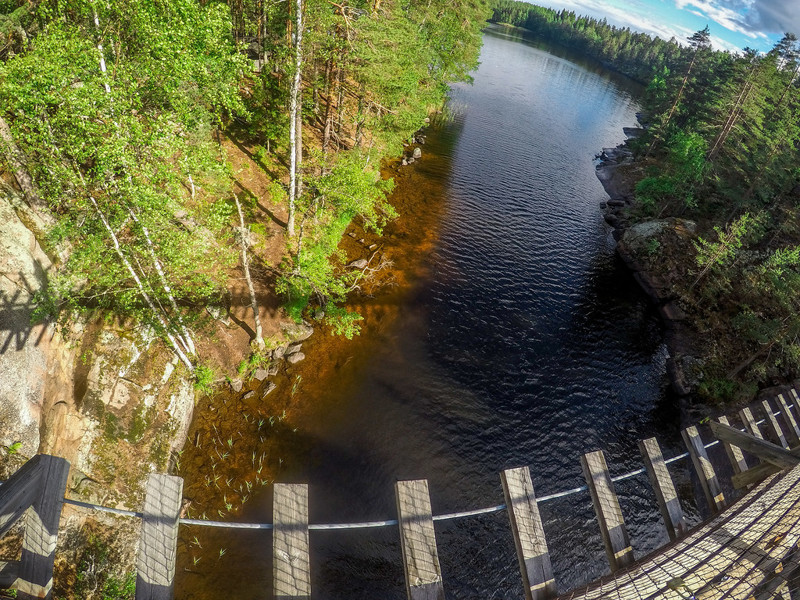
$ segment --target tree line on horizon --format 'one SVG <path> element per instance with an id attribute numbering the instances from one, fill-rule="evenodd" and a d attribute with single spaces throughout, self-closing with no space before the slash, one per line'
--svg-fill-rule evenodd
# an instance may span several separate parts
<path id="1" fill-rule="evenodd" d="M 666 41 L 564 10 L 558 11 L 513 0 L 494 0 L 492 21 L 529 28 L 538 38 L 572 48 L 646 84 L 641 101 L 645 132 L 627 145 L 634 151 L 635 202 L 629 216 L 633 222 L 671 217 L 695 220 L 699 233 L 689 246 L 669 250 L 654 238 L 644 259 L 655 272 L 672 269 L 680 273 L 673 290 L 705 344 L 698 373 L 701 394 L 712 400 L 751 396 L 757 387 L 800 378 L 800 45 L 794 33 L 786 33 L 768 53 L 746 48 L 738 54 L 712 49 L 708 26 L 678 45 L 677 40 Z"/>

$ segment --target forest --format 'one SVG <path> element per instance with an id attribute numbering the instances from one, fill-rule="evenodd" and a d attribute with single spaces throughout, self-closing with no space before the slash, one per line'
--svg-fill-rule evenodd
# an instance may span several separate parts
<path id="1" fill-rule="evenodd" d="M 642 99 L 644 134 L 628 143 L 636 160 L 624 168 L 636 198 L 627 213 L 629 224 L 679 218 L 685 226 L 668 227 L 640 248 L 638 260 L 669 287 L 669 295 L 688 316 L 699 355 L 693 374 L 703 399 L 714 401 L 751 397 L 761 387 L 791 381 L 800 375 L 800 318 L 800 120 L 800 45 L 794 33 L 786 33 L 770 51 L 764 53 L 746 48 L 737 55 L 712 49 L 708 27 L 683 40 L 666 42 L 566 11 L 559 12 L 510 0 L 497 0 L 492 20 L 531 29 L 543 38 L 583 52 L 632 77 L 648 83 Z"/>
<path id="2" fill-rule="evenodd" d="M 275 286 L 290 313 L 297 319 L 310 302 L 325 309 L 325 319 L 338 333 L 355 334 L 359 317 L 340 307 L 357 274 L 343 269 L 337 246 L 348 224 L 354 219 L 377 230 L 395 214 L 386 199 L 392 182 L 381 178 L 381 159 L 401 155 L 404 142 L 443 101 L 448 82 L 465 79 L 476 62 L 488 9 L 482 0 L 428 1 L 239 0 L 202 2 L 195 0 L 41 0 L 3 0 L 0 4 L 0 126 L 3 191 L 52 261 L 45 290 L 36 297 L 36 319 L 59 320 L 79 312 L 99 309 L 139 320 L 153 328 L 191 371 L 201 364 L 191 328 L 202 307 L 221 303 L 233 267 L 247 267 L 257 202 L 287 208 L 284 256 L 266 267 L 278 273 Z M 234 174 L 221 148 L 226 138 L 244 140 L 272 182 L 267 199 L 233 193 Z M 256 317 L 256 346 L 264 344 Z"/>

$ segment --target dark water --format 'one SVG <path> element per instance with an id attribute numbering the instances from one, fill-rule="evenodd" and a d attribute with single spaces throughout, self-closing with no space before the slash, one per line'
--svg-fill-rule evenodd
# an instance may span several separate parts
<path id="1" fill-rule="evenodd" d="M 427 478 L 435 515 L 503 503 L 499 474 L 503 468 L 530 465 L 537 495 L 541 496 L 583 485 L 579 459 L 583 452 L 604 448 L 613 476 L 642 467 L 636 441 L 656 434 L 667 457 L 681 452 L 678 431 L 680 415 L 665 390 L 665 349 L 657 317 L 617 258 L 597 204 L 607 198 L 594 174 L 593 157 L 602 147 L 620 143 L 623 126 L 635 126 L 637 87 L 595 65 L 580 64 L 524 42 L 511 31 L 493 27 L 485 34 L 480 66 L 471 85 L 455 85 L 449 101 L 453 119 L 430 129 L 423 160 L 412 168 L 444 195 L 431 201 L 444 208 L 437 239 L 424 259 L 423 275 L 396 308 L 397 318 L 373 335 L 368 357 L 349 367 L 347 385 L 328 385 L 296 431 L 295 455 L 287 457 L 281 480 L 309 482 L 311 523 L 349 522 L 396 518 L 393 484 L 397 479 Z M 351 531 L 311 531 L 312 589 L 318 599 L 405 598 L 398 533 L 392 528 Z M 436 523 L 445 587 L 448 598 L 522 598 L 522 586 L 506 513 Z M 559 589 L 563 591 L 607 573 L 608 568 L 588 493 L 584 492 L 540 504 Z M 616 485 L 637 557 L 667 541 L 646 477 L 636 477 Z M 691 522 L 699 519 L 686 463 L 672 470 Z M 270 520 L 270 498 L 263 496 L 249 506 L 243 520 Z M 270 588 L 269 568 L 259 571 L 265 588 Z"/>
<path id="2" fill-rule="evenodd" d="M 480 67 L 472 85 L 456 85 L 451 92 L 452 121 L 432 132 L 425 153 L 445 157 L 428 175 L 446 179 L 445 215 L 428 277 L 418 283 L 412 299 L 402 306 L 397 325 L 340 400 L 326 404 L 303 433 L 311 441 L 303 462 L 290 476 L 310 483 L 312 523 L 394 518 L 393 482 L 400 478 L 428 478 L 435 514 L 501 503 L 500 469 L 530 464 L 538 496 L 582 485 L 579 454 L 603 447 L 614 475 L 641 467 L 636 440 L 657 434 L 667 455 L 678 454 L 677 413 L 664 392 L 665 351 L 657 318 L 613 252 L 613 244 L 597 206 L 606 197 L 594 174 L 592 158 L 601 147 L 615 145 L 622 139 L 622 127 L 635 125 L 636 87 L 591 65 L 580 65 L 522 42 L 507 30 L 493 29 L 485 35 Z M 311 533 L 313 585 L 316 598 L 404 598 L 399 543 L 394 529 Z M 523 592 L 505 513 L 436 524 L 446 591 L 451 598 L 520 598 Z M 587 492 L 540 505 L 561 591 L 607 572 L 603 549 Z M 666 541 L 646 478 L 639 477 L 616 486 L 638 556 Z M 686 496 L 691 496 L 683 464 L 675 475 Z"/>

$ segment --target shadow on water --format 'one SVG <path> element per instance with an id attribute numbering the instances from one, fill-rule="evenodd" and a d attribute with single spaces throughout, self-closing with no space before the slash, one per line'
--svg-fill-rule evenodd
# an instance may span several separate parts
<path id="1" fill-rule="evenodd" d="M 182 462 L 193 515 L 250 522 L 271 522 L 271 480 L 308 482 L 311 523 L 357 522 L 395 518 L 394 481 L 428 478 L 434 515 L 503 503 L 499 471 L 530 464 L 537 496 L 581 486 L 580 454 L 604 448 L 613 476 L 640 468 L 637 440 L 656 434 L 667 457 L 679 453 L 678 408 L 664 389 L 665 352 L 657 317 L 615 255 L 597 206 L 606 197 L 594 174 L 592 157 L 599 148 L 616 144 L 636 116 L 635 86 L 612 74 L 577 64 L 488 30 L 474 85 L 452 87 L 453 119 L 431 129 L 421 162 L 398 171 L 392 200 L 402 217 L 386 228 L 384 252 L 395 266 L 385 288 L 353 299 L 352 307 L 365 316 L 363 335 L 350 342 L 319 332 L 303 346 L 308 358 L 277 376 L 278 388 L 263 400 L 229 394 L 201 402 Z M 312 588 L 318 599 L 404 598 L 398 531 L 391 528 L 311 532 Z M 518 566 L 505 512 L 455 521 L 437 522 L 436 529 L 446 591 L 453 598 L 521 598 Z M 246 534 L 182 528 L 177 598 L 201 600 L 228 595 L 259 597 L 270 590 L 270 535 L 266 532 Z M 561 591 L 602 575 L 608 569 L 588 494 L 583 492 L 540 505 Z M 616 486 L 638 557 L 665 541 L 654 500 L 640 476 Z M 691 521 L 698 521 L 686 464 L 672 470 Z"/>

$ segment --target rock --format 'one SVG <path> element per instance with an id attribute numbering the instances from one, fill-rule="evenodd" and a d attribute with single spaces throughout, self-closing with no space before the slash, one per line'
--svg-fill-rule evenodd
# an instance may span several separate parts
<path id="1" fill-rule="evenodd" d="M 412 157 L 408 159 L 408 164 L 412 164 L 412 163 L 416 162 L 414 158 Z"/>
<path id="2" fill-rule="evenodd" d="M 212 318 L 222 323 L 227 326 L 230 326 L 230 320 L 228 316 L 227 311 L 224 307 L 218 306 L 207 306 L 206 311 Z"/>
<path id="3" fill-rule="evenodd" d="M 273 350 L 272 355 L 273 359 L 278 360 L 282 359 L 284 357 L 286 349 L 287 349 L 287 345 L 281 345 L 283 346 L 279 346 Z"/>
<path id="4" fill-rule="evenodd" d="M 610 200 L 606 203 L 608 207 L 624 207 L 626 203 L 622 200 L 614 199 L 616 200 Z"/>
<path id="5" fill-rule="evenodd" d="M 241 400 L 246 400 L 253 397 L 255 394 L 256 393 L 252 390 L 248 391 L 242 395 Z"/>
<path id="6" fill-rule="evenodd" d="M 365 269 L 368 265 L 368 259 L 358 259 L 353 261 L 347 265 L 348 268 L 359 269 Z"/>
<path id="7" fill-rule="evenodd" d="M 348 232 L 347 235 L 354 239 L 356 238 L 356 234 L 353 232 Z"/>
<path id="8" fill-rule="evenodd" d="M 641 136 L 645 131 L 645 129 L 641 128 L 627 127 L 623 127 L 623 133 L 630 139 L 635 139 Z"/>
<path id="9" fill-rule="evenodd" d="M 285 356 L 290 356 L 299 352 L 302 346 L 302 343 L 298 343 L 290 346 L 287 348 Z"/>
<path id="10" fill-rule="evenodd" d="M 408 164 L 408 160 L 407 162 L 406 158 L 403 158 L 401 163 L 403 166 L 407 166 Z"/>
<path id="11" fill-rule="evenodd" d="M 314 331 L 313 327 L 304 321 L 300 323 L 293 323 L 283 326 L 283 330 L 285 334 L 291 342 L 297 342 L 304 341 L 310 337 Z"/>
<path id="12" fill-rule="evenodd" d="M 422 155 L 421 149 L 419 148 L 415 148 L 413 151 L 412 157 L 415 159 L 420 159 Z"/>
<path id="13" fill-rule="evenodd" d="M 364 238 L 362 238 L 358 240 L 359 243 L 364 244 L 365 244 L 365 242 Z"/>
<path id="14" fill-rule="evenodd" d="M 241 391 L 243 387 L 243 383 L 241 379 L 238 379 L 230 381 L 230 385 L 231 389 L 234 393 L 237 393 Z"/>
<path id="15" fill-rule="evenodd" d="M 264 388 L 261 394 L 261 399 L 265 398 L 268 395 L 277 388 L 276 384 L 272 382 L 268 382 Z"/>
<path id="16" fill-rule="evenodd" d="M 253 376 L 255 380 L 261 381 L 265 380 L 268 376 L 268 372 L 266 369 L 262 368 L 257 368 L 259 369 L 256 369 Z"/>
<path id="17" fill-rule="evenodd" d="M 268 376 L 272 377 L 273 376 L 277 375 L 279 368 L 277 364 L 273 365 L 272 364 L 268 370 Z"/>
<path id="18" fill-rule="evenodd" d="M 375 250 L 373 249 L 377 248 L 377 244 L 372 244 L 367 248 L 370 250 Z"/>
<path id="19" fill-rule="evenodd" d="M 673 301 L 671 301 L 658 307 L 662 318 L 666 321 L 682 321 L 686 320 L 687 316 L 683 310 Z"/>
<path id="20" fill-rule="evenodd" d="M 431 120 L 429 119 L 431 118 L 427 117 L 424 119 L 424 123 L 429 124 Z"/>
<path id="21" fill-rule="evenodd" d="M 305 359 L 305 357 L 304 353 L 300 352 L 296 352 L 296 353 L 289 355 L 286 360 L 291 364 L 295 364 Z"/>
<path id="22" fill-rule="evenodd" d="M 315 320 L 322 320 L 325 316 L 325 311 L 321 308 L 319 308 L 314 311 L 313 316 Z"/>

